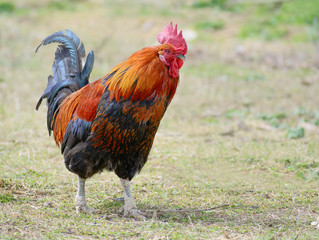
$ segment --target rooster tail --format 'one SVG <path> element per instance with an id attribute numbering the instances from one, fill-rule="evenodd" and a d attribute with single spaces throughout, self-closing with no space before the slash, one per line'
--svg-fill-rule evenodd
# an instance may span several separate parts
<path id="1" fill-rule="evenodd" d="M 93 51 L 90 51 L 85 61 L 85 49 L 83 44 L 76 34 L 69 30 L 65 30 L 65 32 L 59 31 L 45 38 L 37 48 L 36 53 L 42 45 L 47 45 L 55 42 L 60 44 L 56 50 L 55 55 L 55 60 L 52 67 L 53 76 L 49 75 L 47 86 L 43 94 L 40 98 L 36 106 L 36 111 L 40 106 L 43 99 L 47 97 L 47 104 L 48 108 L 47 117 L 47 125 L 50 136 L 51 132 L 54 115 L 62 101 L 70 94 L 88 84 L 90 74 L 93 68 L 94 62 L 94 55 Z"/>

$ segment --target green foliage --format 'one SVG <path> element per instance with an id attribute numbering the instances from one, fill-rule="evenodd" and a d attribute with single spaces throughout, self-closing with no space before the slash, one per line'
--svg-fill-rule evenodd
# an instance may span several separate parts
<path id="1" fill-rule="evenodd" d="M 304 162 L 300 159 L 298 158 L 283 158 L 285 159 L 281 159 L 275 160 L 278 162 L 284 164 L 284 166 L 288 171 L 293 172 L 300 178 L 306 180 L 319 180 L 319 162 L 315 162 L 315 161 L 310 163 Z"/>
<path id="2" fill-rule="evenodd" d="M 288 30 L 287 28 L 283 26 L 279 26 L 270 22 L 270 21 L 266 20 L 266 21 L 259 22 L 257 21 L 243 26 L 240 32 L 239 33 L 239 37 L 244 38 L 260 38 L 264 40 L 269 41 L 273 40 L 280 39 L 288 35 Z"/>
<path id="3" fill-rule="evenodd" d="M 231 1 L 223 0 L 198 0 L 194 2 L 193 6 L 197 8 L 206 8 L 210 7 L 219 9 L 223 11 L 227 11 L 236 9 L 242 14 L 247 14 L 248 16 L 245 21 L 238 34 L 239 38 L 259 38 L 268 41 L 278 40 L 290 36 L 290 29 L 294 26 L 306 25 L 308 26 L 313 24 L 314 19 L 319 19 L 319 1 L 315 0 L 293 0 L 284 2 L 274 3 L 253 4 L 233 3 Z M 215 22 L 200 22 L 195 26 L 199 29 L 203 29 L 208 30 L 212 29 L 216 30 L 224 28 L 224 23 L 220 20 Z M 292 34 L 292 38 L 298 40 L 307 40 L 307 31 L 305 30 L 296 34 Z"/>
<path id="4" fill-rule="evenodd" d="M 50 2 L 49 7 L 49 8 L 59 10 L 63 10 L 67 9 L 67 1 L 53 1 L 55 2 Z"/>
<path id="5" fill-rule="evenodd" d="M 274 18 L 279 22 L 289 24 L 306 24 L 310 25 L 313 23 L 313 19 L 315 18 L 319 19 L 319 1 L 317 0 L 306 0 L 308 1 L 300 0 L 295 0 L 291 1 L 288 1 L 283 3 L 276 17 Z"/>
<path id="6" fill-rule="evenodd" d="M 79 1 L 71 0 L 67 0 L 63 1 L 59 0 L 55 0 L 48 3 L 48 9 L 62 11 L 72 11 L 76 10 L 77 5 L 78 7 Z"/>
<path id="7" fill-rule="evenodd" d="M 196 23 L 195 26 L 197 29 L 204 30 L 218 30 L 223 29 L 225 24 L 223 20 L 219 19 L 214 21 L 208 22 L 210 21 L 200 22 Z"/>
<path id="8" fill-rule="evenodd" d="M 239 109 L 233 108 L 235 109 L 232 109 L 225 111 L 223 115 L 227 118 L 244 118 L 248 113 L 248 111 L 246 110 Z"/>
<path id="9" fill-rule="evenodd" d="M 16 201 L 16 198 L 14 197 L 15 196 L 9 193 L 5 193 L 7 194 L 0 194 L 0 203 L 5 203 L 12 202 Z"/>
<path id="10" fill-rule="evenodd" d="M 286 113 L 282 112 L 281 113 L 269 114 L 262 114 L 258 117 L 261 119 L 269 123 L 273 126 L 277 128 L 281 126 L 282 122 L 282 120 L 286 119 L 287 117 Z"/>
<path id="11" fill-rule="evenodd" d="M 198 8 L 209 7 L 214 7 L 222 9 L 225 9 L 227 5 L 225 4 L 227 4 L 227 0 L 196 0 L 193 5 L 193 6 Z"/>
<path id="12" fill-rule="evenodd" d="M 298 117 L 300 122 L 309 122 L 317 126 L 319 126 L 319 110 L 315 111 L 311 111 L 308 109 L 299 106 L 299 107 L 296 108 L 294 112 L 294 115 Z"/>
<path id="13" fill-rule="evenodd" d="M 289 129 L 287 133 L 287 138 L 290 139 L 296 139 L 304 137 L 305 133 L 305 132 L 304 128 L 300 127 L 294 129 L 293 128 Z"/>
<path id="14" fill-rule="evenodd" d="M 207 117 L 209 118 L 204 118 L 205 122 L 206 122 L 212 125 L 215 125 L 219 123 L 219 120 L 217 118 L 213 117 Z"/>
<path id="15" fill-rule="evenodd" d="M 0 13 L 10 13 L 14 11 L 15 9 L 15 5 L 11 2 L 0 2 Z"/>
<path id="16" fill-rule="evenodd" d="M 319 19 L 319 1 L 315 0 L 309 0 L 305 1 L 301 0 L 293 0 L 291 1 L 284 2 L 281 4 L 274 3 L 268 4 L 262 4 L 255 6 L 256 9 L 252 15 L 250 21 L 245 24 L 242 28 L 239 33 L 239 37 L 244 38 L 260 38 L 267 41 L 275 40 L 283 38 L 288 36 L 289 32 L 288 28 L 294 25 L 311 25 L 315 18 Z M 299 34 L 306 34 L 306 32 L 300 33 Z"/>

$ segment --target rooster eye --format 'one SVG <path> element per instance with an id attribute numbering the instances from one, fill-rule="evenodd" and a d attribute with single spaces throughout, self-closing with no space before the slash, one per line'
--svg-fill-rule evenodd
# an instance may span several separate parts
<path id="1" fill-rule="evenodd" d="M 168 54 L 170 54 L 172 52 L 168 49 L 167 49 L 164 51 Z"/>

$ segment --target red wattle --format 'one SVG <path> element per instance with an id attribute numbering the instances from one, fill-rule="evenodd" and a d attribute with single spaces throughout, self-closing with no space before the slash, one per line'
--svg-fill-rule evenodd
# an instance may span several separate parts
<path id="1" fill-rule="evenodd" d="M 178 69 L 179 69 L 183 66 L 184 62 L 182 59 L 177 59 Z"/>
<path id="2" fill-rule="evenodd" d="M 175 58 L 169 67 L 169 73 L 171 77 L 175 78 L 179 76 L 179 67 L 180 69 L 179 65 L 181 64 L 177 63 L 179 62 L 177 61 L 181 59 L 177 59 Z"/>

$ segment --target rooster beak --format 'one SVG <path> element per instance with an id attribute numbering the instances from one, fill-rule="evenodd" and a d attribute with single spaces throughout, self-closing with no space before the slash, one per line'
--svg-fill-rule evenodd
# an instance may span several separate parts
<path id="1" fill-rule="evenodd" d="M 184 63 L 186 61 L 186 57 L 184 55 L 180 54 L 181 55 L 177 55 L 176 58 L 178 58 L 182 60 Z"/>

